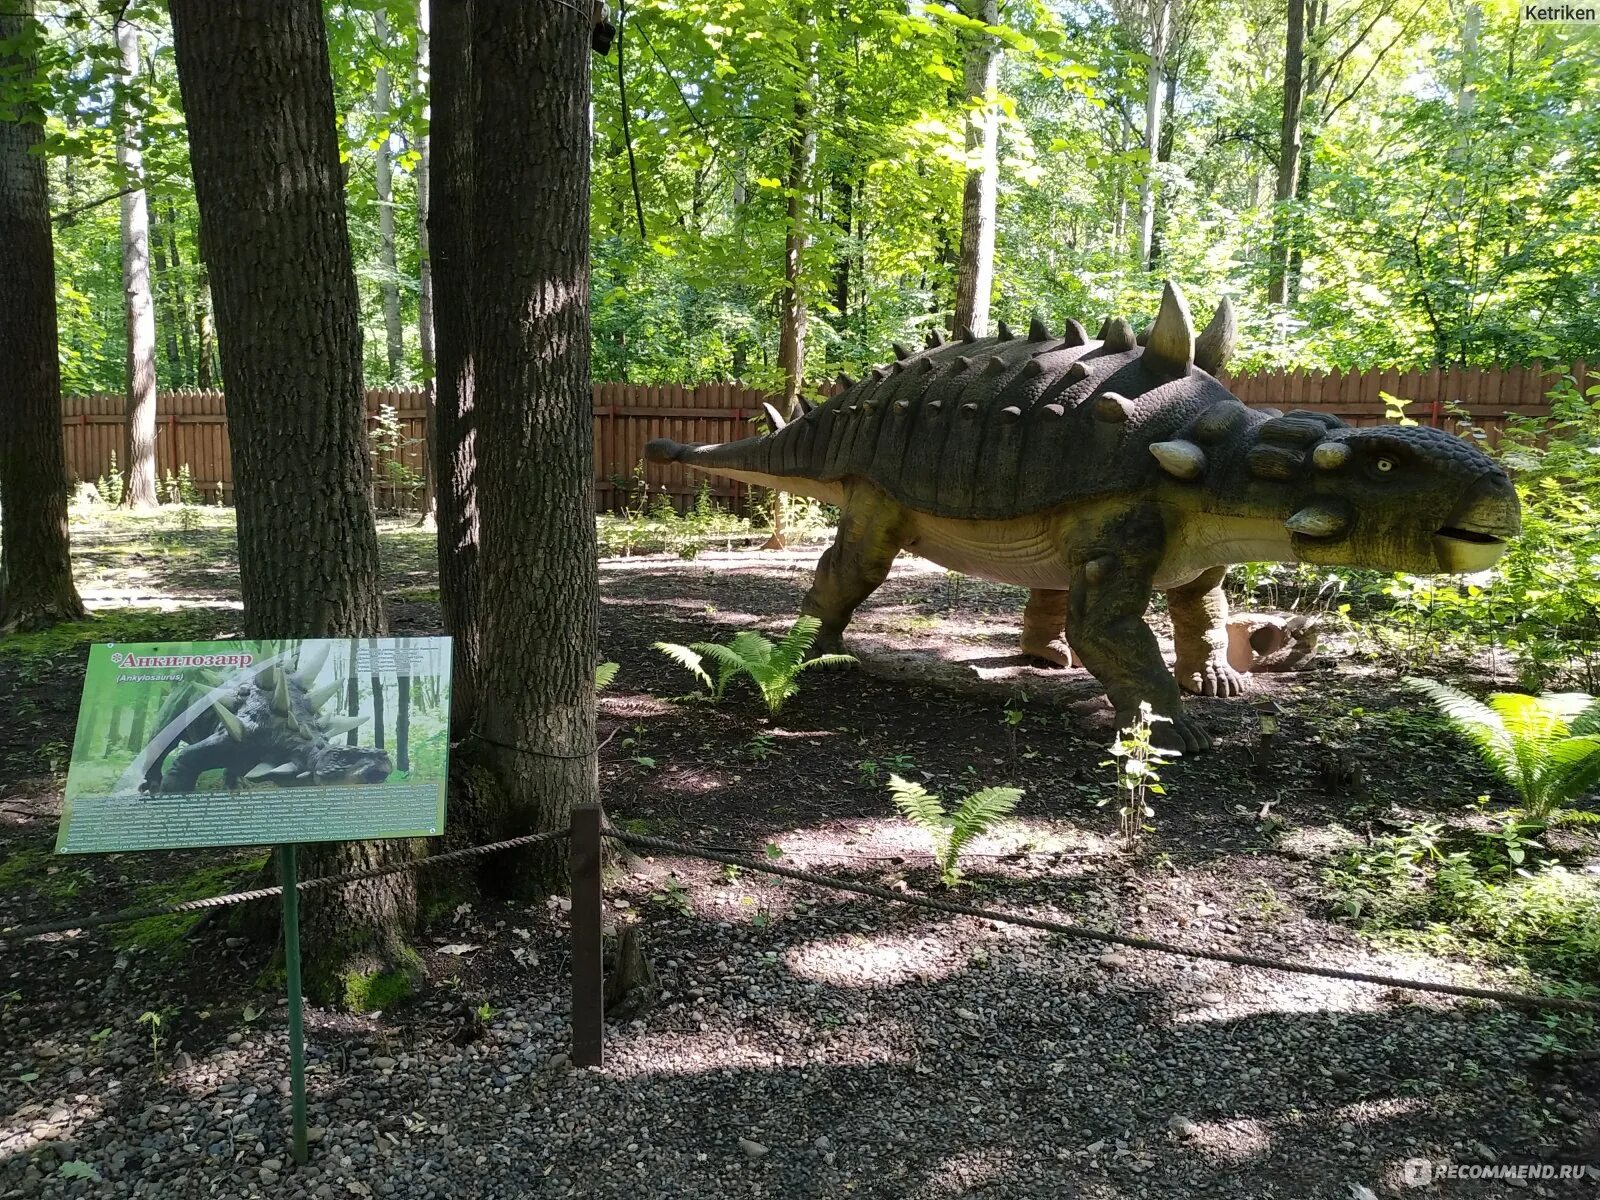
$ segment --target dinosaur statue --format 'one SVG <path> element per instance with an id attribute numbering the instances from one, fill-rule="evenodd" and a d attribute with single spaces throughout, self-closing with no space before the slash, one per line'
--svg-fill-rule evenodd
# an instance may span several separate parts
<path id="1" fill-rule="evenodd" d="M 192 791 L 201 772 L 221 768 L 229 790 L 245 782 L 289 786 L 384 783 L 394 768 L 385 750 L 336 744 L 331 739 L 365 722 L 367 716 L 324 716 L 319 712 L 339 687 L 332 683 L 309 690 L 329 651 L 324 647 L 308 650 L 294 670 L 272 665 L 230 686 L 149 760 L 143 790 L 149 793 Z M 169 697 L 156 722 L 159 739 L 196 698 L 191 688 L 180 688 Z M 188 743 L 172 755 L 177 741 Z"/>
<path id="2" fill-rule="evenodd" d="M 897 345 L 893 361 L 787 424 L 773 410 L 771 432 L 726 444 L 688 445 L 656 438 L 646 456 L 833 503 L 841 509 L 836 541 L 823 553 L 802 610 L 823 622 L 813 652 L 837 652 L 852 612 L 884 581 L 899 550 L 908 549 L 950 569 L 1031 589 L 1021 628 L 1023 652 L 1065 666 L 1075 657 L 1102 683 L 1123 725 L 1147 702 L 1162 718 L 1155 736 L 1181 751 L 1205 749 L 1210 736 L 1182 710 L 1180 690 L 1229 697 L 1242 692 L 1242 676 L 1228 663 L 1228 610 L 1222 587 L 1226 565 L 1248 561 L 1306 562 L 1425 573 L 1478 571 L 1493 563 L 1520 529 L 1518 498 L 1506 474 L 1482 452 L 1449 433 L 1421 426 L 1351 427 L 1324 413 L 1251 410 L 1214 378 L 1231 351 L 1236 325 L 1226 300 L 1197 339 L 1187 303 L 1169 282 L 1142 350 L 1125 319 L 1108 319 L 1094 339 L 1075 320 L 1057 337 L 1037 319 L 1024 337 L 1001 325 L 997 337 L 948 341 L 936 330 L 920 353 Z M 1166 671 L 1156 637 L 1143 621 L 1152 588 L 1166 592 L 1176 648 L 1176 678 Z"/>

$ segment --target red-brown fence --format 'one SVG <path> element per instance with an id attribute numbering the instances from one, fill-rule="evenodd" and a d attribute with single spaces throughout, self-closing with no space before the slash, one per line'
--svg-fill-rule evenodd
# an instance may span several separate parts
<path id="1" fill-rule="evenodd" d="M 1383 392 L 1407 401 L 1409 417 L 1455 431 L 1464 415 L 1497 443 L 1507 415 L 1539 415 L 1548 411 L 1546 393 L 1564 373 L 1584 379 L 1585 362 L 1563 366 L 1441 368 L 1419 371 L 1270 371 L 1222 378 L 1247 405 L 1326 411 L 1358 426 L 1385 420 Z M 692 476 L 685 467 L 642 462 L 645 442 L 662 435 L 681 441 L 717 442 L 749 435 L 769 393 L 733 384 L 649 385 L 612 383 L 593 387 L 596 509 L 615 512 L 635 501 L 642 487 L 669 496 L 680 510 L 687 506 L 704 482 L 722 503 L 741 505 L 750 489 L 732 480 Z M 195 487 L 207 501 L 232 502 L 232 476 L 224 396 L 219 392 L 175 391 L 158 396 L 158 471 L 164 474 L 186 464 Z M 123 456 L 123 398 L 112 394 L 66 398 L 62 410 L 68 470 L 76 479 L 93 481 L 110 472 L 113 454 Z M 425 409 L 421 390 L 369 390 L 368 411 L 374 425 L 383 406 L 395 409 L 402 443 L 398 459 L 417 477 L 424 470 Z M 380 471 L 378 500 L 389 507 L 406 503 L 409 492 L 386 483 Z"/>

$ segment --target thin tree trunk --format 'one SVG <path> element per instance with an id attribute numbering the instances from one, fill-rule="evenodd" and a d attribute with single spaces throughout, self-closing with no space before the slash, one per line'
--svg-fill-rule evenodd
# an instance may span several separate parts
<path id="1" fill-rule="evenodd" d="M 1175 139 L 1175 120 L 1176 104 L 1179 85 L 1177 63 L 1169 56 L 1164 89 L 1163 114 L 1157 159 L 1160 164 L 1170 163 Z M 1158 219 L 1153 230 L 1149 263 L 1149 270 L 1156 270 L 1161 260 L 1162 248 L 1161 232 Z M 1158 194 L 1156 200 L 1157 213 L 1159 218 L 1162 196 Z"/>
<path id="2" fill-rule="evenodd" d="M 414 174 L 417 209 L 419 264 L 418 328 L 424 387 L 424 446 L 422 524 L 431 528 L 436 526 L 435 482 L 436 478 L 436 358 L 434 333 L 433 278 L 428 225 L 429 221 L 431 152 L 429 127 L 430 113 L 425 104 L 422 116 L 422 125 L 414 137 L 418 158 Z M 426 97 L 429 84 L 429 0 L 417 0 L 417 49 L 413 83 L 414 94 Z"/>
<path id="3" fill-rule="evenodd" d="M 429 224 L 430 250 L 434 266 L 436 355 L 435 463 L 440 591 L 445 630 L 454 638 L 450 725 L 452 739 L 459 740 L 471 727 L 476 703 L 479 654 L 478 583 L 479 517 L 477 495 L 478 412 L 475 405 L 475 358 L 472 347 L 474 310 L 478 291 L 471 244 L 473 211 L 472 146 L 473 83 L 471 49 L 473 0 L 435 0 L 432 23 L 431 153 L 432 167 Z"/>
<path id="4" fill-rule="evenodd" d="M 359 639 L 351 638 L 349 642 L 349 666 L 346 684 L 346 716 L 353 717 L 359 713 L 360 703 L 360 685 L 357 664 L 359 652 Z M 356 746 L 358 739 L 357 730 L 353 728 L 346 732 L 346 746 Z"/>
<path id="5" fill-rule="evenodd" d="M 247 636 L 284 638 L 371 635 L 384 631 L 376 533 L 367 494 L 371 471 L 366 442 L 359 305 L 347 229 L 332 82 L 320 0 L 170 0 L 170 11 L 198 205 L 203 256 L 212 274 L 228 397 L 244 627 Z M 420 962 L 404 940 L 416 917 L 414 878 L 403 872 L 305 898 L 306 987 L 321 1000 L 360 995 L 362 981 L 376 973 L 409 982 L 420 974 Z M 310 875 L 405 860 L 415 854 L 408 841 L 320 844 L 305 854 Z"/>
<path id="6" fill-rule="evenodd" d="M 378 208 L 382 303 L 386 336 L 387 377 L 390 382 L 399 380 L 403 366 L 403 336 L 399 298 L 393 196 L 391 136 L 388 123 L 391 100 L 390 80 L 387 68 L 380 64 L 375 71 L 374 94 L 374 121 L 382 136 L 376 152 L 375 173 Z M 381 51 L 387 48 L 389 33 L 387 20 L 381 9 L 373 13 L 376 40 Z"/>
<path id="7" fill-rule="evenodd" d="M 214 366 L 215 345 L 211 293 L 208 268 L 202 263 L 197 276 L 195 311 L 196 345 L 196 386 L 203 390 L 210 390 L 216 386 Z"/>
<path id="8" fill-rule="evenodd" d="M 576 6 L 477 0 L 471 53 L 477 92 L 473 126 L 476 191 L 475 283 L 482 300 L 475 312 L 478 420 L 482 434 L 478 478 L 482 509 L 482 653 L 475 727 L 463 748 L 474 824 L 489 835 L 566 827 L 572 807 L 597 798 L 593 673 L 597 655 L 597 578 L 593 498 L 588 299 L 590 129 L 589 12 Z M 522 892 L 565 874 L 565 854 L 554 849 L 527 858 L 516 872 L 498 866 L 488 881 Z"/>
<path id="9" fill-rule="evenodd" d="M 181 349 L 182 370 L 174 377 L 186 385 L 195 379 L 194 353 L 188 317 L 189 303 L 182 270 L 182 262 L 177 235 L 178 215 L 175 203 L 169 199 L 165 206 L 165 216 L 162 222 L 172 274 L 173 304 L 168 307 L 174 317 L 172 324 L 177 328 Z"/>
<path id="10" fill-rule="evenodd" d="M 394 732 L 395 766 L 397 771 L 407 774 L 410 770 L 409 747 L 409 733 L 412 683 L 407 643 L 402 639 L 397 646 L 398 667 L 397 672 L 396 712 Z"/>
<path id="11" fill-rule="evenodd" d="M 373 729 L 374 745 L 380 749 L 385 748 L 384 691 L 381 671 L 379 667 L 378 646 L 375 639 L 369 639 L 369 647 L 372 657 L 370 684 L 373 700 Z"/>
<path id="12" fill-rule="evenodd" d="M 957 338 L 970 331 L 975 336 L 987 335 L 994 266 L 998 164 L 998 113 L 995 106 L 1001 47 L 991 36 L 973 38 L 965 59 L 965 85 L 968 110 L 966 141 L 967 163 L 964 191 L 954 323 Z M 962 12 L 991 26 L 999 23 L 998 0 L 963 0 Z"/>
<path id="13" fill-rule="evenodd" d="M 124 506 L 139 512 L 157 508 L 156 429 L 156 335 L 150 277 L 150 225 L 146 192 L 142 186 L 143 177 L 140 124 L 126 95 L 139 75 L 138 29 L 126 19 L 116 24 L 116 38 L 121 60 L 122 79 L 117 90 L 119 99 L 117 160 L 130 188 L 121 197 L 122 282 L 126 331 L 126 417 Z"/>
<path id="14" fill-rule="evenodd" d="M 1146 151 L 1146 167 L 1139 187 L 1140 235 L 1140 263 L 1147 271 L 1152 265 L 1155 212 L 1155 194 L 1162 120 L 1161 98 L 1165 79 L 1166 58 L 1170 41 L 1172 13 L 1172 0 L 1153 0 L 1150 23 L 1150 60 L 1147 66 L 1144 139 Z"/>
<path id="15" fill-rule="evenodd" d="M 62 436 L 56 299 L 50 213 L 44 158 L 34 151 L 41 139 L 41 127 L 34 120 L 0 120 L 0 335 L 0 541 L 0 632 L 41 628 L 85 615 L 72 578 L 67 517 L 68 480 Z M 42 40 L 43 33 L 34 23 L 32 0 L 15 0 L 0 7 L 0 77 L 32 78 L 38 64 L 18 53 L 25 32 Z"/>
<path id="16" fill-rule="evenodd" d="M 136 753 L 144 748 L 147 725 L 156 692 L 155 688 L 143 688 L 143 698 L 136 703 L 134 720 L 125 744 L 125 749 Z"/>
<path id="17" fill-rule="evenodd" d="M 793 125 L 790 134 L 784 261 L 784 286 L 781 294 L 779 364 L 784 376 L 783 414 L 788 419 L 797 414 L 803 381 L 808 316 L 802 276 L 805 254 L 810 244 L 808 221 L 811 176 L 816 157 L 816 124 L 813 111 L 819 82 L 815 69 L 813 47 L 805 46 L 801 66 L 811 65 L 806 85 L 796 93 L 793 105 Z M 785 544 L 784 513 L 787 498 L 781 491 L 772 493 L 772 534 L 763 549 L 782 549 Z"/>
<path id="18" fill-rule="evenodd" d="M 1275 194 L 1276 204 L 1266 298 L 1269 303 L 1287 304 L 1289 299 L 1289 259 L 1292 228 L 1292 206 L 1300 173 L 1302 142 L 1301 112 L 1304 99 L 1304 77 L 1306 0 L 1288 0 L 1285 52 L 1282 112 Z"/>
<path id="19" fill-rule="evenodd" d="M 154 285 L 159 285 L 159 291 L 155 291 L 158 323 L 164 333 L 165 347 L 171 385 L 177 385 L 185 380 L 183 359 L 180 354 L 178 330 L 188 331 L 181 305 L 175 303 L 173 292 L 174 279 L 166 252 L 165 218 L 160 205 L 150 209 L 150 243 Z"/>

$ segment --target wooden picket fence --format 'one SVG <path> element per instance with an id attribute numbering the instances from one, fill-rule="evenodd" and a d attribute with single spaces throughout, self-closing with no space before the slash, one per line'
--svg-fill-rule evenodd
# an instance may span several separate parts
<path id="1" fill-rule="evenodd" d="M 1407 415 L 1423 423 L 1457 431 L 1467 419 L 1497 444 L 1507 416 L 1539 416 L 1548 412 L 1546 393 L 1565 374 L 1584 380 L 1587 364 L 1581 360 L 1566 366 L 1522 366 L 1333 372 L 1271 371 L 1221 377 L 1250 406 L 1309 409 L 1333 414 L 1354 425 L 1379 424 L 1387 418 L 1383 392 L 1408 402 Z M 744 507 L 750 488 L 734 481 L 693 475 L 684 467 L 643 462 L 643 448 L 651 438 L 666 436 L 682 442 L 713 442 L 737 439 L 756 430 L 768 392 L 735 384 L 657 385 L 610 383 L 593 387 L 596 510 L 620 511 L 662 494 L 682 511 L 704 484 L 722 505 Z M 224 395 L 218 391 L 163 392 L 158 398 L 158 471 L 163 474 L 187 464 L 193 485 L 207 502 L 232 503 L 232 475 Z M 63 430 L 69 472 L 78 480 L 95 481 L 111 471 L 113 456 L 123 456 L 123 397 L 103 394 L 64 399 Z M 375 423 L 384 405 L 395 409 L 403 443 L 398 457 L 416 478 L 425 470 L 425 406 L 421 389 L 374 389 L 367 392 L 368 417 Z M 378 498 L 381 507 L 410 507 L 419 490 L 383 484 L 381 471 Z"/>

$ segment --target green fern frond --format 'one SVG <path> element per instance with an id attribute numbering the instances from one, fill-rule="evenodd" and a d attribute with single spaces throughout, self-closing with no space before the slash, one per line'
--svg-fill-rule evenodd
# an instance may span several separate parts
<path id="1" fill-rule="evenodd" d="M 750 666 L 765 665 L 770 664 L 774 651 L 774 644 L 766 637 L 756 631 L 740 631 L 728 643 L 729 648 Z"/>
<path id="2" fill-rule="evenodd" d="M 1579 798 L 1600 785 L 1600 735 L 1591 734 L 1564 739 L 1551 748 L 1544 796 L 1547 807 L 1552 810 Z"/>
<path id="3" fill-rule="evenodd" d="M 596 692 L 602 691 L 614 681 L 620 669 L 620 664 L 613 662 L 605 662 L 596 666 L 594 674 L 594 687 Z"/>
<path id="4" fill-rule="evenodd" d="M 1405 686 L 1431 699 L 1450 725 L 1475 746 L 1486 763 L 1510 786 L 1522 794 L 1522 775 L 1519 757 L 1499 714 L 1487 705 L 1452 687 L 1435 681 L 1413 677 L 1405 680 Z"/>
<path id="5" fill-rule="evenodd" d="M 727 685 L 741 674 L 751 674 L 751 663 L 730 646 L 726 646 L 715 643 L 695 643 L 692 648 L 718 665 L 718 675 L 714 687 L 715 696 L 719 699 L 724 695 Z"/>
<path id="6" fill-rule="evenodd" d="M 781 663 L 788 670 L 796 670 L 805 659 L 806 654 L 818 635 L 821 623 L 817 616 L 801 615 L 796 620 L 773 653 L 774 665 Z"/>
<path id="7" fill-rule="evenodd" d="M 896 808 L 910 821 L 919 828 L 933 836 L 936 841 L 941 841 L 947 832 L 946 814 L 937 796 L 930 793 L 920 784 L 908 781 L 896 774 L 891 774 L 887 783 Z"/>
<path id="8" fill-rule="evenodd" d="M 801 662 L 796 668 L 797 672 L 819 666 L 848 665 L 856 665 L 859 661 L 854 655 L 842 654 L 827 654 L 819 655 Z"/>
<path id="9" fill-rule="evenodd" d="M 1022 789 L 1006 787 L 989 787 L 974 793 L 964 799 L 952 818 L 948 852 L 952 866 L 966 845 L 989 830 L 996 823 L 1013 811 L 1023 793 Z"/>
<path id="10" fill-rule="evenodd" d="M 1576 707 L 1576 711 L 1568 712 L 1569 732 L 1575 736 L 1583 736 L 1600 733 L 1600 700 L 1585 693 L 1571 693 L 1563 695 L 1563 700 L 1568 696 L 1573 697 L 1573 703 L 1580 699 L 1587 702 Z"/>
<path id="11" fill-rule="evenodd" d="M 691 672 L 709 689 L 714 687 L 712 679 L 702 666 L 702 656 L 687 646 L 656 641 L 654 648 L 666 655 Z"/>

